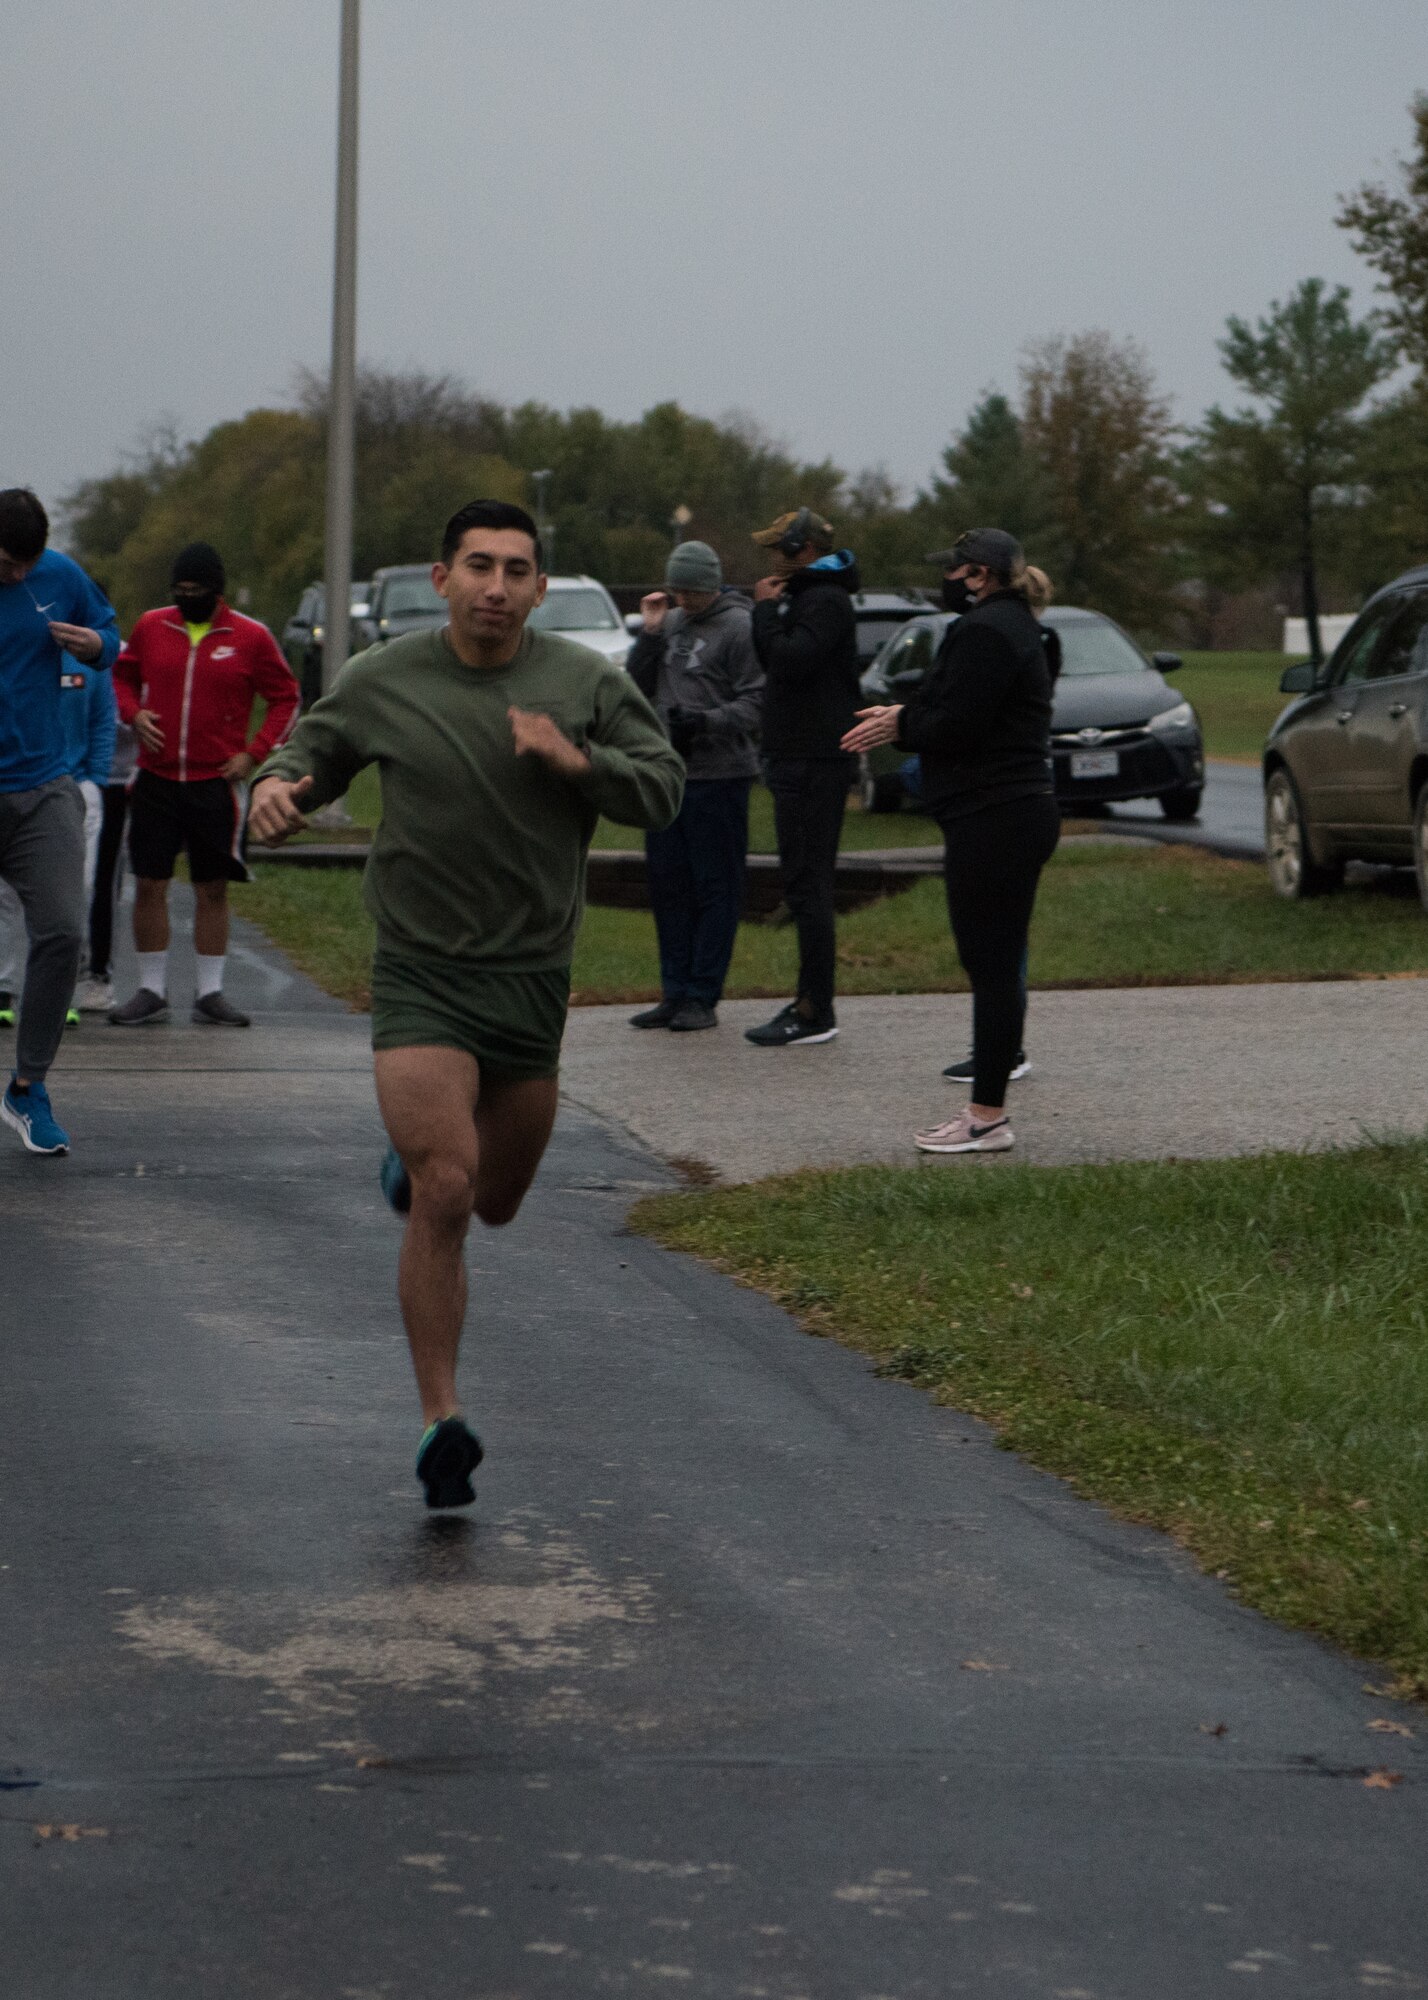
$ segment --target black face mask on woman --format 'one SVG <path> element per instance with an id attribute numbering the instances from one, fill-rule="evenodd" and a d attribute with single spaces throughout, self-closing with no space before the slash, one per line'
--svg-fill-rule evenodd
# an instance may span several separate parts
<path id="1" fill-rule="evenodd" d="M 944 577 L 941 587 L 941 600 L 944 608 L 950 612 L 961 614 L 967 612 L 976 601 L 965 578 L 952 578 Z"/>

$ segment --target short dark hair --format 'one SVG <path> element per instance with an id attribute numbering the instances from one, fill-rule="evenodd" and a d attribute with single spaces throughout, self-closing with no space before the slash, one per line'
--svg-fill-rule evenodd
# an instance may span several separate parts
<path id="1" fill-rule="evenodd" d="M 0 550 L 17 562 L 32 563 L 44 552 L 48 540 L 49 522 L 45 509 L 35 493 L 27 487 L 0 490 Z"/>
<path id="2" fill-rule="evenodd" d="M 518 505 L 498 500 L 478 499 L 465 504 L 446 523 L 441 546 L 441 561 L 449 567 L 466 533 L 477 528 L 516 530 L 529 536 L 533 543 L 537 570 L 543 567 L 544 555 L 536 522 L 526 510 Z"/>

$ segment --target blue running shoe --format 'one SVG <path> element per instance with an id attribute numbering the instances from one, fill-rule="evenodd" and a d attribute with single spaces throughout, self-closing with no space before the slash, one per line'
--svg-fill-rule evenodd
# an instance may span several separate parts
<path id="1" fill-rule="evenodd" d="M 479 1439 L 461 1417 L 453 1415 L 429 1426 L 422 1438 L 415 1469 L 425 1488 L 426 1504 L 429 1509 L 443 1509 L 468 1505 L 474 1503 L 475 1491 L 470 1477 L 483 1458 L 483 1449 Z"/>
<path id="2" fill-rule="evenodd" d="M 379 1176 L 382 1192 L 393 1211 L 402 1215 L 408 1214 L 411 1208 L 412 1192 L 410 1178 L 395 1148 L 389 1145 L 381 1165 Z"/>
<path id="3" fill-rule="evenodd" d="M 54 1118 L 44 1083 L 32 1082 L 22 1090 L 13 1077 L 0 1103 L 0 1119 L 18 1133 L 27 1151 L 39 1155 L 59 1155 L 68 1153 L 70 1143 L 68 1135 Z"/>

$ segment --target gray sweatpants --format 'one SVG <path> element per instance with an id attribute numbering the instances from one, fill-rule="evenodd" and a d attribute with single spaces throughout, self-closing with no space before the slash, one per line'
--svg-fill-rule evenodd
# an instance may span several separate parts
<path id="1" fill-rule="evenodd" d="M 29 942 L 29 957 L 18 1022 L 16 1073 L 30 1081 L 43 1080 L 58 1048 L 77 977 L 84 926 L 84 801 L 77 782 L 64 776 L 36 789 L 0 794 L 0 876 L 14 888 L 23 907 Z"/>

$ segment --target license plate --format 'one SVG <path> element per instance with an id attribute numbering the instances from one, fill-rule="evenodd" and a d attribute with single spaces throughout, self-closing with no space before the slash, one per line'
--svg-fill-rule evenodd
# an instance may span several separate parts
<path id="1" fill-rule="evenodd" d="M 1119 770 L 1119 754 L 1114 751 L 1092 751 L 1088 752 L 1072 752 L 1070 759 L 1070 774 L 1073 779 L 1097 779 L 1115 777 Z"/>

